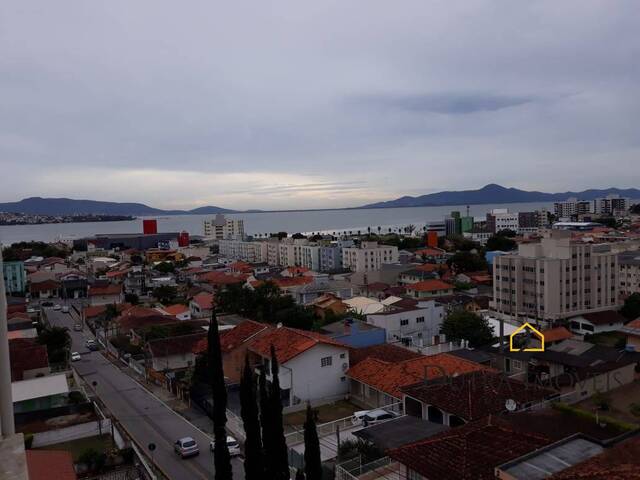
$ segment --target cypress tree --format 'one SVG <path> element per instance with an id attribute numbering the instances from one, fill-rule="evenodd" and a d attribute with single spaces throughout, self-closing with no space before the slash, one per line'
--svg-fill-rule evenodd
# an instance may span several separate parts
<path id="1" fill-rule="evenodd" d="M 283 409 L 281 399 L 281 391 L 279 381 L 279 368 L 274 346 L 271 344 L 271 368 L 272 378 L 271 389 L 269 397 L 271 407 L 270 411 L 272 432 L 271 439 L 273 443 L 273 456 L 274 472 L 273 480 L 290 480 L 290 474 L 288 460 L 288 449 L 284 435 L 283 420 Z"/>
<path id="2" fill-rule="evenodd" d="M 227 395 L 223 369 L 218 326 L 215 310 L 214 310 L 211 317 L 208 334 L 208 355 L 212 393 L 213 397 L 213 416 L 214 438 L 215 443 L 214 450 L 215 480 L 232 480 L 232 474 L 231 459 L 226 440 L 227 436 L 226 427 L 226 415 Z"/>
<path id="3" fill-rule="evenodd" d="M 322 480 L 322 474 L 321 453 L 319 440 L 317 432 L 316 425 L 312 409 L 310 404 L 307 404 L 306 419 L 304 426 L 304 437 L 305 449 L 304 453 L 305 469 L 305 474 L 306 480 Z"/>
<path id="4" fill-rule="evenodd" d="M 270 410 L 271 408 L 269 396 L 269 393 L 266 386 L 266 369 L 263 368 L 261 373 L 258 378 L 259 388 L 260 418 L 260 422 L 262 430 L 262 443 L 264 450 L 264 462 L 265 478 L 274 478 L 274 474 L 273 449 L 274 445 L 272 441 L 272 434 Z"/>
<path id="5" fill-rule="evenodd" d="M 256 402 L 254 378 L 248 356 L 245 359 L 245 365 L 241 379 L 240 388 L 241 415 L 246 436 L 245 445 L 245 456 L 244 460 L 245 476 L 245 480 L 263 480 L 265 475 L 264 466 L 260 422 L 258 415 L 258 410 Z"/>

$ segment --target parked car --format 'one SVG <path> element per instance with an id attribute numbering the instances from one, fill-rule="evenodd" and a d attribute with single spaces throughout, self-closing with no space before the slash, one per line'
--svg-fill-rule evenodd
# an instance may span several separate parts
<path id="1" fill-rule="evenodd" d="M 199 454 L 199 449 L 197 443 L 193 438 L 189 437 L 184 437 L 177 440 L 174 445 L 174 451 L 183 458 L 194 456 Z"/>
<path id="2" fill-rule="evenodd" d="M 73 362 L 81 360 L 81 355 L 77 352 L 72 352 L 71 355 L 71 361 Z"/>
<path id="3" fill-rule="evenodd" d="M 96 342 L 94 340 L 90 339 L 88 339 L 85 343 L 85 345 L 89 350 L 94 351 L 98 350 L 98 346 Z"/>
<path id="4" fill-rule="evenodd" d="M 45 307 L 49 307 L 53 306 L 53 302 L 49 301 L 46 301 L 41 303 L 41 306 Z"/>
<path id="5" fill-rule="evenodd" d="M 82 331 L 83 328 L 81 323 L 76 323 L 75 325 L 74 323 L 73 330 L 76 331 Z"/>
<path id="6" fill-rule="evenodd" d="M 55 304 L 53 308 L 54 310 L 58 311 L 62 309 L 61 305 L 57 304 Z"/>
<path id="7" fill-rule="evenodd" d="M 229 452 L 231 456 L 238 456 L 242 454 L 239 442 L 235 438 L 231 436 L 227 436 L 226 442 Z M 215 447 L 215 441 L 210 441 L 210 451 L 213 452 Z"/>
<path id="8" fill-rule="evenodd" d="M 70 309 L 69 311 L 69 306 L 65 305 L 66 306 L 62 306 L 62 312 L 65 313 L 69 313 Z"/>
<path id="9" fill-rule="evenodd" d="M 376 424 L 396 417 L 398 414 L 382 409 L 377 409 L 373 410 L 365 411 L 360 411 L 354 412 L 354 415 L 352 417 L 352 425 L 363 425 L 368 426 Z"/>

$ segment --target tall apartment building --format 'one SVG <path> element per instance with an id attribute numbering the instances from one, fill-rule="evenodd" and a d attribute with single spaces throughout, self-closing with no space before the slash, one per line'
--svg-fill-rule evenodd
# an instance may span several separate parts
<path id="1" fill-rule="evenodd" d="M 497 233 L 503 230 L 511 230 L 515 232 L 519 231 L 520 213 L 511 213 L 506 209 L 494 209 L 486 215 L 486 229 L 492 233 Z"/>
<path id="2" fill-rule="evenodd" d="M 7 262 L 3 262 L 3 274 L 5 285 L 5 289 L 7 294 L 25 293 L 26 289 L 27 280 L 25 267 L 23 261 L 9 261 Z M 4 294 L 4 292 L 0 292 L 0 296 Z"/>
<path id="3" fill-rule="evenodd" d="M 246 241 L 235 239 L 222 239 L 218 241 L 220 255 L 228 258 L 240 260 L 253 263 L 263 262 L 267 261 L 268 250 L 267 247 L 267 242 L 251 241 Z"/>
<path id="4" fill-rule="evenodd" d="M 227 218 L 222 214 L 217 214 L 214 219 L 205 220 L 203 221 L 204 236 L 217 240 L 226 239 L 236 239 L 241 240 L 245 238 L 244 223 L 242 219 L 237 219 Z"/>
<path id="5" fill-rule="evenodd" d="M 394 263 L 398 263 L 398 250 L 396 246 L 380 245 L 376 242 L 363 242 L 358 246 L 346 247 L 342 249 L 343 257 L 343 267 L 355 272 L 379 271 L 383 264 Z"/>
<path id="6" fill-rule="evenodd" d="M 588 214 L 592 212 L 592 203 L 589 201 L 580 201 L 575 198 L 569 198 L 568 200 L 561 202 L 554 202 L 554 214 L 558 219 L 565 218 L 577 218 L 578 216 Z"/>
<path id="7" fill-rule="evenodd" d="M 618 195 L 609 195 L 604 198 L 598 198 L 593 201 L 593 213 L 601 215 L 623 215 L 628 211 L 631 206 L 631 199 L 621 197 Z"/>
<path id="8" fill-rule="evenodd" d="M 432 222 L 427 222 L 426 226 L 427 232 L 436 232 L 436 233 L 438 237 L 442 237 L 446 235 L 446 225 L 445 221 L 430 221 Z"/>
<path id="9" fill-rule="evenodd" d="M 620 295 L 624 298 L 634 293 L 640 293 L 640 251 L 633 251 L 629 252 L 625 252 L 618 255 L 618 259 L 620 276 Z"/>
<path id="10" fill-rule="evenodd" d="M 494 291 L 493 307 L 496 312 L 504 317 L 527 318 L 553 321 L 567 318 L 585 313 L 610 309 L 620 306 L 619 288 L 618 257 L 609 244 L 588 244 L 571 241 L 571 232 L 561 231 L 550 231 L 540 243 L 520 244 L 517 254 L 508 254 L 495 257 L 493 261 Z"/>

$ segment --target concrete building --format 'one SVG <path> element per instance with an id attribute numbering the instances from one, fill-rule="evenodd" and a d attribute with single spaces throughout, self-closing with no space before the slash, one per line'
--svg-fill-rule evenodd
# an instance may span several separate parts
<path id="1" fill-rule="evenodd" d="M 568 200 L 561 202 L 554 202 L 554 214 L 558 219 L 567 218 L 569 219 L 576 218 L 581 215 L 589 214 L 592 210 L 592 203 L 588 201 L 580 201 L 576 198 L 569 198 Z"/>
<path id="2" fill-rule="evenodd" d="M 503 230 L 511 230 L 515 232 L 519 232 L 520 222 L 520 213 L 511 213 L 506 209 L 494 209 L 486 215 L 486 229 L 492 233 L 497 233 Z"/>
<path id="3" fill-rule="evenodd" d="M 342 257 L 342 248 L 353 245 L 352 241 L 347 242 L 333 242 L 327 245 L 320 246 L 319 257 L 320 255 L 320 272 L 330 272 L 342 270 L 343 266 Z"/>
<path id="4" fill-rule="evenodd" d="M 426 223 L 426 228 L 427 232 L 436 232 L 436 233 L 438 237 L 442 237 L 446 235 L 446 225 L 445 221 L 432 221 Z"/>
<path id="5" fill-rule="evenodd" d="M 432 300 L 428 301 L 417 302 L 413 305 L 408 305 L 408 302 L 399 302 L 395 305 L 390 305 L 380 312 L 373 314 L 367 315 L 367 323 L 386 330 L 386 339 L 387 343 L 402 342 L 408 345 L 424 346 L 439 343 L 441 325 L 444 318 L 444 307 Z"/>
<path id="6" fill-rule="evenodd" d="M 343 267 L 354 272 L 358 272 L 377 271 L 381 270 L 383 264 L 398 263 L 398 250 L 396 246 L 380 245 L 376 242 L 363 242 L 357 246 L 343 248 Z"/>
<path id="7" fill-rule="evenodd" d="M 74 250 L 78 251 L 93 252 L 104 250 L 122 250 L 133 249 L 143 251 L 151 248 L 155 248 L 166 243 L 178 245 L 179 233 L 175 232 L 170 233 L 144 234 L 143 233 L 123 234 L 98 234 L 92 237 L 74 240 L 73 245 Z"/>
<path id="8" fill-rule="evenodd" d="M 3 274 L 5 285 L 5 290 L 7 294 L 23 294 L 26 290 L 26 285 L 27 279 L 23 261 L 11 261 L 3 263 Z"/>
<path id="9" fill-rule="evenodd" d="M 222 214 L 217 214 L 214 219 L 204 220 L 203 224 L 204 236 L 215 240 L 230 239 L 244 239 L 245 235 L 244 227 L 244 223 L 242 219 L 237 219 L 227 218 Z"/>
<path id="10" fill-rule="evenodd" d="M 617 195 L 609 195 L 604 198 L 598 198 L 593 201 L 593 213 L 600 215 L 614 215 L 612 216 L 624 215 L 629 209 L 631 205 L 631 200 L 628 198 L 624 198 Z"/>
<path id="11" fill-rule="evenodd" d="M 266 262 L 268 253 L 267 248 L 268 246 L 266 242 L 254 241 L 246 241 L 238 239 L 220 239 L 218 242 L 220 255 L 227 258 L 240 260 L 252 263 Z"/>
<path id="12" fill-rule="evenodd" d="M 519 244 L 518 253 L 495 256 L 493 265 L 494 289 L 493 307 L 497 313 L 508 317 L 537 319 L 553 321 L 567 318 L 590 312 L 614 309 L 620 305 L 619 288 L 618 257 L 609 244 L 589 244 L 572 241 L 570 232 L 552 230 L 538 243 Z"/>
<path id="13" fill-rule="evenodd" d="M 619 254 L 618 258 L 619 270 L 620 274 L 619 278 L 620 282 L 620 294 L 623 298 L 635 293 L 640 293 L 640 251 L 632 251 Z"/>

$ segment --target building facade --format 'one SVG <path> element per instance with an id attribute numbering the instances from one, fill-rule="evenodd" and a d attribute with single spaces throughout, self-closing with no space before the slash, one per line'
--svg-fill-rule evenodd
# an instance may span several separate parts
<path id="1" fill-rule="evenodd" d="M 398 250 L 396 246 L 380 245 L 376 242 L 363 242 L 358 246 L 347 247 L 342 249 L 343 257 L 342 262 L 344 268 L 349 269 L 354 272 L 379 271 L 384 263 L 398 263 Z"/>
<path id="2" fill-rule="evenodd" d="M 10 261 L 6 262 L 3 262 L 3 274 L 5 285 L 5 290 L 7 294 L 20 294 L 26 292 L 26 285 L 27 281 L 26 274 L 23 261 Z"/>
<path id="3" fill-rule="evenodd" d="M 619 270 L 620 274 L 619 278 L 620 282 L 620 295 L 625 298 L 634 293 L 640 293 L 640 251 L 629 252 L 621 253 L 618 257 Z"/>
<path id="4" fill-rule="evenodd" d="M 241 239 L 245 238 L 244 223 L 242 219 L 237 219 L 227 218 L 221 214 L 217 214 L 214 219 L 205 220 L 203 223 L 204 236 L 207 237 L 218 240 L 225 239 Z"/>
<path id="5" fill-rule="evenodd" d="M 571 198 L 565 201 L 554 203 L 554 214 L 558 219 L 567 218 L 576 218 L 581 215 L 589 214 L 592 210 L 592 204 L 588 201 L 580 201 L 576 198 Z"/>
<path id="6" fill-rule="evenodd" d="M 520 244 L 518 253 L 496 256 L 493 261 L 494 298 L 492 307 L 499 315 L 552 321 L 564 319 L 584 313 L 613 309 L 620 305 L 619 288 L 618 257 L 608 244 L 592 244 L 573 242 L 569 231 L 550 231 L 540 243 Z"/>

